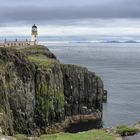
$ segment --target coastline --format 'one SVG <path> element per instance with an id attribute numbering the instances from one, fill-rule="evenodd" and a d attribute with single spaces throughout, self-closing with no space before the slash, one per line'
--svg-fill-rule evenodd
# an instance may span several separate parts
<path id="1" fill-rule="evenodd" d="M 66 117 L 66 119 L 60 123 L 56 123 L 47 128 L 46 131 L 47 134 L 51 134 L 55 133 L 64 132 L 65 130 L 66 129 L 70 127 L 70 125 L 74 124 L 83 123 L 81 122 L 96 121 L 101 121 L 102 119 L 102 113 L 99 111 L 96 112 L 92 114 L 86 115 L 78 115 Z"/>
<path id="2" fill-rule="evenodd" d="M 102 119 L 103 101 L 107 95 L 104 89 L 103 82 L 100 77 L 95 74 L 95 72 L 88 71 L 88 69 L 84 67 L 74 65 L 62 64 L 59 61 L 53 53 L 49 51 L 49 49 L 43 46 L 39 45 L 38 46 L 15 48 L 17 47 L 9 47 L 0 49 L 1 66 L 1 74 L 0 78 L 2 82 L 2 85 L 0 85 L 0 90 L 4 95 L 6 94 L 4 102 L 2 102 L 0 106 L 3 110 L 1 119 L 3 131 L 6 134 L 13 135 L 16 133 L 21 133 L 29 135 L 39 135 L 47 132 L 56 131 L 61 131 L 67 128 L 71 124 L 73 124 L 85 121 L 97 120 Z M 8 75 L 9 79 L 6 79 L 5 75 Z M 6 111 L 11 113 L 7 115 Z M 8 119 L 8 125 L 6 122 Z M 58 124 L 57 122 L 63 122 Z M 7 107 L 5 110 L 5 105 Z"/>
<path id="3" fill-rule="evenodd" d="M 100 91 L 101 95 L 97 97 L 99 97 L 101 101 L 98 107 L 99 107 L 99 111 L 97 108 L 96 112 L 94 109 L 94 113 L 91 113 L 91 110 L 83 106 L 82 109 L 83 114 L 82 114 L 67 116 L 64 118 L 66 119 L 59 121 L 63 123 L 53 123 L 55 124 L 45 128 L 45 133 L 43 134 L 50 134 L 50 136 L 54 136 L 50 133 L 57 133 L 55 135 L 60 134 L 61 137 L 61 132 L 63 134 L 68 134 L 63 132 L 63 131 L 72 124 L 75 124 L 84 121 L 88 121 L 93 120 L 91 121 L 97 120 L 101 120 L 102 118 L 102 106 L 103 100 L 107 98 L 107 94 L 105 90 L 103 92 L 102 86 L 103 88 L 102 80 L 101 82 L 100 78 L 95 76 L 95 73 L 88 72 L 86 68 L 82 68 L 78 66 L 79 67 L 72 65 L 63 65 L 63 68 L 65 67 L 65 69 L 63 69 L 63 73 L 64 74 L 68 76 L 68 74 L 71 75 L 70 71 L 71 72 L 73 73 L 73 70 L 76 71 L 74 78 L 77 76 L 77 73 L 81 72 L 81 74 L 86 71 L 86 75 L 89 74 L 97 78 L 95 78 L 98 82 L 98 83 L 95 87 L 97 86 L 97 91 Z M 22 48 L 25 56 L 24 57 L 17 51 L 21 51 L 19 50 L 18 49 L 15 53 L 14 50 L 8 50 L 10 51 L 2 54 L 4 54 L 3 58 L 9 59 L 8 60 L 12 58 L 14 60 L 14 64 L 15 62 L 18 63 L 15 61 L 18 57 L 22 60 L 23 58 L 24 65 L 25 67 L 28 63 L 28 71 L 30 65 L 33 66 L 33 70 L 35 69 L 34 64 L 30 63 L 33 62 L 39 67 L 39 71 L 42 71 L 42 67 L 43 69 L 43 73 L 46 73 L 46 64 L 44 68 L 44 63 L 43 64 L 43 68 L 41 62 L 44 62 L 44 58 L 47 56 L 48 57 L 52 59 L 52 58 L 55 59 L 55 65 L 51 65 L 49 63 L 49 72 L 55 66 L 55 70 L 57 65 L 58 67 L 59 65 L 58 69 L 59 71 L 61 65 L 58 64 L 59 62 L 53 54 L 49 52 L 47 48 L 44 49 L 46 49 L 45 51 L 40 48 L 28 48 L 24 47 L 26 48 Z M 105 132 L 105 135 L 117 138 L 117 140 L 124 138 L 122 137 L 117 133 L 116 132 L 117 127 L 113 127 L 111 128 L 105 128 L 97 130 L 95 131 L 98 131 L 104 134 Z M 29 55 L 37 56 L 37 60 L 32 58 L 35 58 L 33 57 L 29 57 L 31 62 L 28 62 L 28 59 L 24 59 L 27 57 L 25 57 L 26 55 L 31 56 Z M 138 123 L 127 127 L 132 127 L 136 128 L 140 130 L 140 123 Z M 84 133 L 85 135 L 92 131 L 93 130 L 89 131 L 80 132 L 74 135 L 82 134 Z M 38 55 L 45 55 L 41 61 L 40 60 L 38 64 Z M 34 139 L 37 137 L 27 137 L 30 139 Z M 18 61 L 22 67 L 22 61 Z M 74 83 L 72 87 L 76 86 L 75 85 L 75 83 Z M 47 63 L 47 70 L 48 68 L 48 61 Z M 67 103 L 70 101 L 68 100 L 66 103 Z M 10 137 L 13 139 L 14 139 L 14 137 Z M 71 79 L 73 82 L 72 76 Z M 67 87 L 68 89 L 69 89 L 69 87 Z M 67 90 L 67 91 L 68 92 L 69 90 Z M 6 136 L 1 136 L 4 137 Z"/>
<path id="4" fill-rule="evenodd" d="M 3 140 L 22 140 L 20 139 L 25 140 L 45 140 L 43 139 L 51 140 L 53 140 L 51 139 L 56 140 L 60 138 L 60 139 L 64 139 L 65 140 L 66 137 L 69 140 L 71 140 L 70 136 L 74 138 L 72 139 L 75 140 L 80 140 L 79 138 L 77 139 L 77 137 L 82 137 L 80 136 L 84 137 L 84 134 L 87 138 L 85 139 L 82 140 L 89 140 L 87 139 L 89 137 L 90 139 L 90 135 L 91 136 L 95 138 L 95 140 L 133 140 L 133 138 L 136 138 L 136 140 L 139 140 L 140 130 L 140 121 L 136 123 L 131 125 L 127 125 L 127 127 L 134 128 L 138 129 L 138 132 L 132 135 L 131 132 L 127 133 L 127 135 L 123 136 L 120 135 L 117 131 L 117 127 L 104 128 L 96 130 L 97 129 L 94 129 L 87 131 L 76 133 L 66 133 L 62 131 L 60 132 L 56 132 L 52 134 L 45 134 L 38 136 L 40 137 L 35 136 L 31 136 L 29 137 L 25 135 L 20 134 L 13 136 L 7 136 L 1 135 L 0 138 L 1 140 L 5 139 Z"/>

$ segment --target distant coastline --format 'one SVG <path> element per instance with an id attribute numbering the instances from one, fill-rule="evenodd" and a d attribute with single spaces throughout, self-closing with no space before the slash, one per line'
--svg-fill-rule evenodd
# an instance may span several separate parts
<path id="1" fill-rule="evenodd" d="M 112 39 L 95 39 L 94 37 L 90 37 L 90 38 L 83 36 L 85 37 L 81 36 L 67 36 L 63 37 L 57 36 L 51 36 L 47 35 L 49 36 L 39 36 L 39 43 L 43 44 L 47 44 L 47 43 L 51 44 L 52 43 L 61 44 L 76 43 L 82 44 L 89 43 L 89 44 L 94 43 L 140 43 L 140 40 L 136 39 L 137 40 L 133 39 L 125 39 L 120 40 L 116 38 Z M 15 41 L 15 38 L 17 38 L 22 41 L 26 40 L 26 39 L 30 40 L 31 36 L 0 36 L 0 43 L 3 42 L 4 39 L 6 38 L 6 39 L 11 41 Z"/>

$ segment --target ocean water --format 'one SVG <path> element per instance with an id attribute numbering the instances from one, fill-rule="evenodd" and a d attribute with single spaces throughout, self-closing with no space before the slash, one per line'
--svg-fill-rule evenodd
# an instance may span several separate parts
<path id="1" fill-rule="evenodd" d="M 69 43 L 64 44 L 64 43 L 49 44 L 45 44 L 57 57 L 62 63 L 69 64 L 76 64 L 81 66 L 86 67 L 91 71 L 97 72 L 95 73 L 100 76 L 104 82 L 105 89 L 109 90 L 108 91 L 108 102 L 104 104 L 103 115 L 103 123 L 104 127 L 108 127 L 121 124 L 131 124 L 137 122 L 140 118 L 140 44 L 136 44 L 130 43 L 132 44 L 120 43 L 93 43 Z"/>

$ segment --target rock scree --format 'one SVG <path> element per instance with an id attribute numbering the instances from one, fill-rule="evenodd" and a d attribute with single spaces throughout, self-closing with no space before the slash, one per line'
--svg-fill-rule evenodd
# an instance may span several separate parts
<path id="1" fill-rule="evenodd" d="M 35 47 L 20 48 L 0 48 L 0 126 L 4 134 L 12 135 L 18 133 L 30 135 L 46 133 L 47 132 L 63 130 L 64 128 L 69 126 L 69 124 L 87 120 L 91 120 L 102 119 L 102 109 L 104 93 L 104 87 L 101 78 L 97 76 L 94 72 L 91 72 L 86 68 L 74 65 L 69 65 L 61 64 L 54 54 L 47 48 L 43 46 L 33 46 Z"/>

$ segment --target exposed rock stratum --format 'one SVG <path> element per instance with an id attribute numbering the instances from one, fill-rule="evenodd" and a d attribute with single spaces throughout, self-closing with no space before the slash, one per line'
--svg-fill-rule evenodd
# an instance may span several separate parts
<path id="1" fill-rule="evenodd" d="M 49 127 L 55 125 L 53 124 L 64 122 L 70 118 L 71 122 L 86 120 L 95 119 L 102 119 L 102 109 L 104 89 L 102 80 L 94 72 L 90 72 L 87 68 L 83 68 L 79 66 L 61 64 L 54 54 L 49 51 L 50 50 L 43 46 L 33 46 L 35 47 L 17 49 L 15 48 L 0 48 L 0 123 L 3 133 L 11 135 L 15 133 L 34 134 L 40 134 L 46 132 Z"/>

